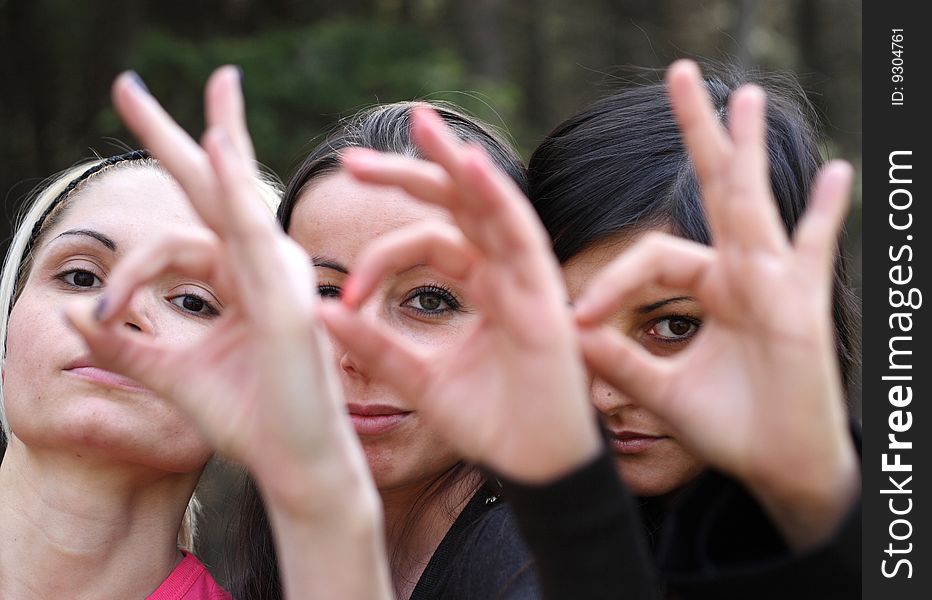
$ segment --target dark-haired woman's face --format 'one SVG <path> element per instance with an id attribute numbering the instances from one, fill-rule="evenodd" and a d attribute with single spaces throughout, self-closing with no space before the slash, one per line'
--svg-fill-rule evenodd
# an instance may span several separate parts
<path id="1" fill-rule="evenodd" d="M 376 237 L 408 225 L 427 220 L 449 220 L 447 211 L 419 202 L 400 190 L 360 184 L 342 172 L 325 176 L 302 192 L 295 207 L 288 233 L 308 252 L 315 264 L 320 292 L 324 298 L 337 297 L 362 250 Z M 428 484 L 460 459 L 439 436 L 423 423 L 419 414 L 385 384 L 370 377 L 368 368 L 337 344 L 333 345 L 350 415 L 365 452 L 377 486 L 384 491 Z M 424 265 L 404 265 L 387 278 L 361 310 L 366 315 L 429 353 L 442 352 L 459 342 L 468 332 L 477 317 L 457 284 Z"/>
<path id="2" fill-rule="evenodd" d="M 681 445 L 663 421 L 599 379 L 593 379 L 589 395 L 611 433 L 611 446 L 620 475 L 637 496 L 659 496 L 673 491 L 693 479 L 703 468 L 702 463 Z M 624 299 L 623 305 L 607 323 L 637 341 L 649 351 L 658 355 L 669 355 L 680 351 L 686 347 L 701 325 L 702 310 L 694 299 L 657 286 L 640 289 L 638 294 Z M 637 238 L 637 234 L 629 236 L 620 236 L 600 243 L 575 255 L 563 265 L 564 276 L 571 299 L 575 300 L 594 276 Z"/>

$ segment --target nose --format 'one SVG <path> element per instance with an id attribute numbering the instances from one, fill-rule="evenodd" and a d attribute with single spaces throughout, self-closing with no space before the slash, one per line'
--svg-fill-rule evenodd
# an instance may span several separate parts
<path id="1" fill-rule="evenodd" d="M 368 378 L 363 369 L 359 365 L 355 358 L 348 351 L 342 350 L 338 350 L 339 364 L 341 370 L 349 377 L 364 382 L 368 381 Z"/>
<path id="2" fill-rule="evenodd" d="M 156 300 L 153 293 L 144 290 L 140 290 L 136 292 L 122 311 L 119 317 L 123 322 L 124 326 L 133 331 L 153 335 L 156 333 L 155 321 L 152 317 L 155 308 L 154 304 Z"/>
<path id="3" fill-rule="evenodd" d="M 603 415 L 607 417 L 611 417 L 626 407 L 632 404 L 628 398 L 616 389 L 600 379 L 596 378 L 592 381 L 590 388 L 590 399 L 595 408 Z"/>

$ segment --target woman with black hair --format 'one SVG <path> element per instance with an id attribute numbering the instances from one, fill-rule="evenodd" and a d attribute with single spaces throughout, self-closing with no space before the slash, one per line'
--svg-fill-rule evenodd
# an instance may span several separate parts
<path id="1" fill-rule="evenodd" d="M 814 236 L 843 217 L 845 204 L 819 202 L 827 186 L 844 187 L 848 166 L 829 163 L 819 181 L 821 162 L 803 96 L 786 81 L 777 81 L 764 99 L 760 90 L 739 90 L 740 78 L 728 74 L 707 76 L 700 87 L 698 70 L 689 63 L 671 66 L 668 91 L 660 84 L 626 89 L 601 100 L 556 128 L 535 151 L 529 163 L 530 197 L 551 237 L 583 329 L 583 349 L 596 376 L 589 394 L 608 428 L 619 474 L 642 502 L 647 528 L 653 535 L 667 584 L 684 595 L 791 596 L 794 591 L 809 597 L 848 597 L 860 588 L 860 472 L 844 409 L 845 387 L 852 385 L 857 358 L 857 304 L 849 285 L 845 257 L 832 236 Z M 748 114 L 765 110 L 766 126 L 743 127 Z M 759 177 L 754 188 L 740 180 L 748 170 Z M 704 255 L 709 245 L 721 258 L 718 263 Z M 684 102 L 707 92 L 711 101 Z M 726 136 L 717 122 L 727 122 L 732 136 Z"/>

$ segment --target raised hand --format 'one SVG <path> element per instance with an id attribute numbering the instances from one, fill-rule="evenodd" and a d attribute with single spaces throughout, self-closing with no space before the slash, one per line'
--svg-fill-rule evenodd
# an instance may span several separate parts
<path id="1" fill-rule="evenodd" d="M 448 209 L 455 224 L 426 223 L 393 232 L 370 245 L 359 258 L 343 292 L 343 304 L 325 303 L 321 312 L 331 332 L 366 369 L 371 376 L 392 385 L 426 420 L 466 457 L 517 481 L 542 482 L 554 480 L 598 454 L 599 441 L 594 413 L 588 403 L 586 378 L 576 332 L 557 264 L 550 250 L 548 238 L 525 197 L 506 176 L 494 168 L 481 150 L 459 144 L 434 112 L 425 107 L 412 111 L 412 135 L 422 151 L 432 162 L 356 149 L 344 152 L 343 164 L 350 173 L 362 181 L 399 186 L 413 196 Z M 356 312 L 386 275 L 416 265 L 427 265 L 461 284 L 479 315 L 477 324 L 457 347 L 430 354 Z"/>
<path id="2" fill-rule="evenodd" d="M 181 234 L 157 241 L 122 260 L 111 274 L 103 297 L 94 314 L 86 307 L 73 307 L 68 316 L 102 366 L 126 374 L 183 408 L 218 450 L 248 466 L 267 501 L 279 545 L 286 591 L 316 589 L 322 597 L 389 598 L 390 590 L 381 534 L 380 504 L 364 457 L 346 413 L 325 332 L 318 321 L 315 279 L 307 254 L 278 228 L 263 197 L 244 116 L 238 72 L 228 66 L 217 71 L 208 84 L 206 98 L 208 130 L 201 147 L 182 130 L 130 73 L 122 75 L 114 85 L 114 101 L 125 122 L 181 185 L 210 232 L 196 236 Z M 165 347 L 120 325 L 119 316 L 137 289 L 166 272 L 213 283 L 224 303 L 223 311 L 201 338 L 184 347 Z M 358 568 L 372 575 L 359 579 Z"/>
<path id="3" fill-rule="evenodd" d="M 649 234 L 604 269 L 589 285 L 575 306 L 587 362 L 597 375 L 667 421 L 680 439 L 706 462 L 743 480 L 765 505 L 790 543 L 803 548 L 826 538 L 845 514 L 860 486 L 857 458 L 850 438 L 833 336 L 831 284 L 837 236 L 848 205 L 852 169 L 842 161 L 828 164 L 818 177 L 807 212 L 791 240 L 787 237 L 772 196 L 766 147 L 765 93 L 750 85 L 735 92 L 729 106 L 729 132 L 720 125 L 694 63 L 682 61 L 670 67 L 667 79 L 671 101 L 700 182 L 714 240 L 711 248 L 662 234 Z M 624 296 L 651 282 L 688 293 L 700 301 L 706 314 L 701 330 L 685 350 L 671 357 L 655 357 L 617 331 L 597 325 L 614 313 Z"/>

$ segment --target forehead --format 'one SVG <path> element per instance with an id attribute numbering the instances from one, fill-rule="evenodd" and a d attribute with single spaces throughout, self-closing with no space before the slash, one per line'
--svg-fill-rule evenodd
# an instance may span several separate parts
<path id="1" fill-rule="evenodd" d="M 301 193 L 294 209 L 289 234 L 310 253 L 330 257 L 349 264 L 372 239 L 389 232 L 425 220 L 452 220 L 445 209 L 419 201 L 398 188 L 360 183 L 344 172 L 337 172 L 323 178 Z"/>
<path id="2" fill-rule="evenodd" d="M 654 229 L 639 230 L 614 235 L 576 254 L 562 265 L 562 269 L 568 293 L 571 300 L 575 300 L 586 288 L 589 282 L 604 268 L 616 258 L 637 243 L 645 235 L 651 232 L 669 233 L 668 226 Z M 626 305 L 649 304 L 660 299 L 679 294 L 683 290 L 674 290 L 654 283 L 641 287 L 626 299 Z"/>
<path id="3" fill-rule="evenodd" d="M 187 227 L 203 227 L 202 223 L 190 205 L 177 183 L 156 168 L 139 166 L 98 174 L 68 200 L 68 204 L 59 221 L 49 232 L 45 239 L 52 239 L 59 233 L 76 227 L 100 230 L 112 237 L 127 241 L 155 238 L 161 234 Z"/>

